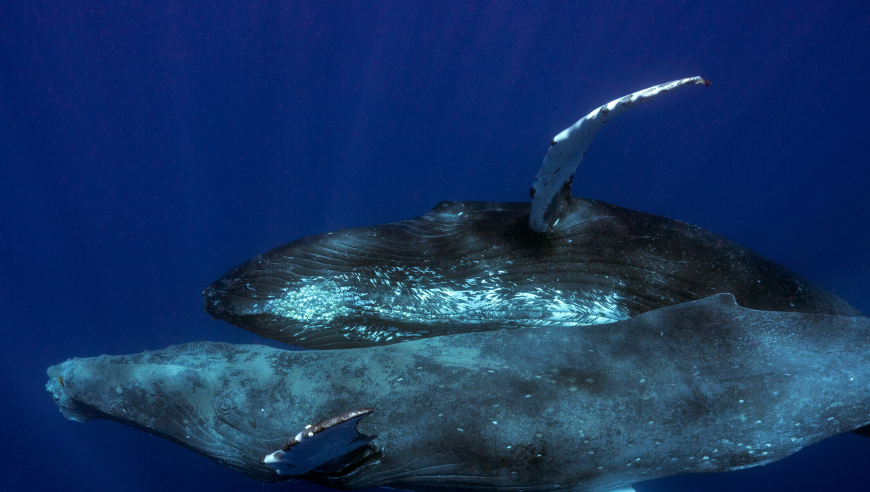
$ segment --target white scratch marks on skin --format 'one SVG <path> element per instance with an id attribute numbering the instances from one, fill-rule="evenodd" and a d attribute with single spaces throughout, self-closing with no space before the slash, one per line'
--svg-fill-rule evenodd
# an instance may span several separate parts
<path id="1" fill-rule="evenodd" d="M 467 278 L 460 281 L 448 281 L 428 268 L 395 268 L 389 269 L 374 269 L 370 272 L 346 274 L 330 277 L 314 277 L 305 279 L 301 287 L 286 289 L 280 297 L 256 304 L 239 313 L 253 315 L 268 314 L 292 323 L 297 336 L 336 328 L 348 338 L 364 339 L 376 342 L 416 338 L 427 335 L 432 327 L 450 326 L 467 331 L 469 327 L 479 326 L 483 329 L 526 326 L 553 327 L 603 324 L 629 318 L 629 314 L 622 297 L 617 293 L 592 288 L 587 290 L 566 292 L 554 287 L 527 287 L 523 291 L 514 283 L 500 279 L 501 271 L 487 271 L 484 277 Z"/>

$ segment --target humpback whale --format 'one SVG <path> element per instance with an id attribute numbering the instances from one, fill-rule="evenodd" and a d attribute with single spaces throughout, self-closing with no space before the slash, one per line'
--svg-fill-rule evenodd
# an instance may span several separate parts
<path id="1" fill-rule="evenodd" d="M 205 312 L 263 337 L 308 348 L 348 348 L 388 344 L 448 334 L 533 326 L 550 327 L 611 323 L 659 308 L 731 292 L 741 306 L 754 309 L 852 316 L 860 314 L 846 302 L 766 258 L 719 235 L 682 222 L 571 195 L 572 176 L 596 132 L 613 117 L 665 93 L 692 85 L 709 85 L 709 81 L 694 76 L 648 88 L 604 104 L 553 138 L 531 189 L 532 203 L 443 202 L 421 217 L 376 226 L 342 230 L 303 238 L 272 250 L 235 267 L 203 291 Z"/>
<path id="2" fill-rule="evenodd" d="M 73 359 L 49 368 L 47 388 L 65 416 L 75 420 L 107 419 L 138 428 L 188 448 L 242 474 L 263 481 L 303 480 L 341 489 L 357 489 L 382 485 L 412 490 L 565 490 L 592 492 L 628 491 L 634 482 L 677 474 L 719 472 L 770 463 L 822 439 L 870 424 L 870 319 L 859 317 L 754 310 L 739 306 L 729 293 L 669 306 L 604 326 L 528 328 L 458 334 L 354 350 L 286 351 L 261 346 L 200 342 L 134 355 Z"/>

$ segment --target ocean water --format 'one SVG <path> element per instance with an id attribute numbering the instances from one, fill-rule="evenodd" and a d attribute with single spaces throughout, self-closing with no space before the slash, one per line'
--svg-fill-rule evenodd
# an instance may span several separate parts
<path id="1" fill-rule="evenodd" d="M 46 368 L 68 358 L 139 352 L 193 340 L 269 343 L 203 313 L 200 290 L 241 261 L 303 235 L 398 220 L 423 214 L 441 200 L 524 201 L 551 137 L 602 103 L 661 82 L 697 75 L 713 80 L 711 87 L 684 89 L 620 116 L 599 133 L 574 178 L 574 194 L 694 223 L 748 246 L 830 290 L 870 315 L 870 4 L 861 1 L 725 2 L 475 2 L 136 1 L 0 2 L 0 303 L 2 318 L 0 393 L 0 491 L 325 490 L 308 484 L 260 485 L 162 439 L 110 422 L 75 423 L 65 420 L 44 388 Z M 870 439 L 842 434 L 771 465 L 727 474 L 681 476 L 636 484 L 637 491 L 870 490 L 866 477 Z"/>

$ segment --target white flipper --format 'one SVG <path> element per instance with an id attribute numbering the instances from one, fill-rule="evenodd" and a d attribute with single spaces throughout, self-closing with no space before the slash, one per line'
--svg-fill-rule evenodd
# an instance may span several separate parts
<path id="1" fill-rule="evenodd" d="M 696 76 L 659 85 L 636 92 L 610 102 L 594 110 L 571 126 L 554 137 L 530 191 L 532 202 L 529 223 L 531 229 L 536 232 L 544 232 L 560 218 L 560 211 L 565 201 L 569 200 L 571 180 L 589 145 L 600 127 L 612 118 L 636 106 L 646 102 L 664 93 L 689 85 L 711 85 L 709 81 Z"/>
<path id="2" fill-rule="evenodd" d="M 321 465 L 337 459 L 367 444 L 377 437 L 362 435 L 357 430 L 358 422 L 374 410 L 370 408 L 361 408 L 323 421 L 317 424 L 308 426 L 291 439 L 279 450 L 266 456 L 262 461 L 274 469 L 278 475 L 298 476 L 314 469 Z"/>

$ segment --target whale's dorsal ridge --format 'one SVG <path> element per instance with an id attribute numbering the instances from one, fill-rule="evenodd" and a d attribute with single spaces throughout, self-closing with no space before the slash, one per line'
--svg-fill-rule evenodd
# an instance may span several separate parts
<path id="1" fill-rule="evenodd" d="M 690 85 L 711 85 L 710 81 L 697 76 L 678 80 L 655 86 L 621 97 L 597 108 L 551 139 L 550 146 L 529 192 L 532 202 L 529 226 L 534 232 L 545 232 L 564 216 L 570 196 L 572 178 L 587 149 L 598 130 L 610 119 L 634 107 L 649 101 L 664 93 Z"/>

